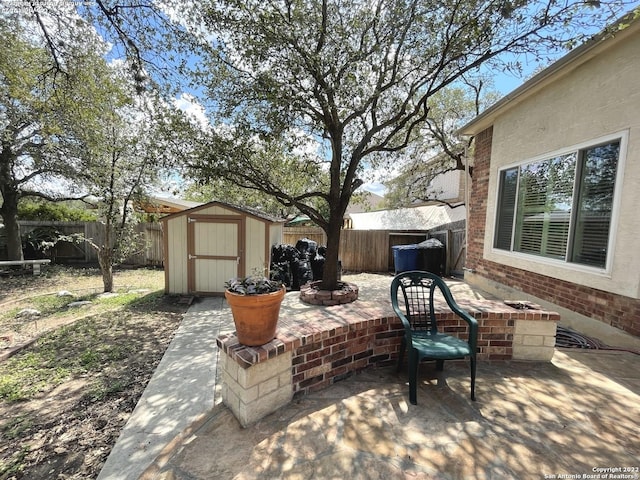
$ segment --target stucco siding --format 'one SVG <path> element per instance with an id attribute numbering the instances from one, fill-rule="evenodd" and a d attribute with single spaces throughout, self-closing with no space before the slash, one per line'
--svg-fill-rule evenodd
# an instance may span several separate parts
<path id="1" fill-rule="evenodd" d="M 498 117 L 494 123 L 484 242 L 484 257 L 488 260 L 586 286 L 635 298 L 640 298 L 640 256 L 637 244 L 640 239 L 640 222 L 637 215 L 640 205 L 640 84 L 640 34 L 636 34 L 616 44 L 610 49 L 572 70 L 554 83 L 521 102 Z M 600 138 L 620 132 L 626 140 L 622 145 L 620 182 L 615 185 L 619 192 L 617 211 L 611 227 L 615 233 L 611 249 L 613 261 L 609 270 L 599 270 L 514 254 L 506 254 L 492 248 L 496 209 L 499 168 L 542 157 L 550 153 L 595 141 Z"/>

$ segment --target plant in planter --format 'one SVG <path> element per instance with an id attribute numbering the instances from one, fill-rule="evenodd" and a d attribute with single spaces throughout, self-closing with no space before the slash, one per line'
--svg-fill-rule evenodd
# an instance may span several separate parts
<path id="1" fill-rule="evenodd" d="M 236 334 L 240 343 L 249 346 L 258 346 L 270 342 L 275 336 L 280 307 L 286 291 L 281 282 L 271 280 L 263 276 L 254 275 L 243 278 L 233 278 L 225 283 L 225 297 L 231 308 L 236 330 Z"/>

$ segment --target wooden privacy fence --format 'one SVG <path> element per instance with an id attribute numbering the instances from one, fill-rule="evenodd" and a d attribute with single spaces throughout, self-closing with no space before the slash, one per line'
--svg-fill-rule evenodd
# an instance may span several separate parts
<path id="1" fill-rule="evenodd" d="M 462 275 L 465 261 L 465 230 L 456 225 L 451 229 L 442 229 L 435 231 L 342 230 L 339 255 L 343 271 L 360 272 L 387 272 L 394 271 L 393 246 L 418 243 L 430 237 L 435 237 L 446 246 L 446 274 Z M 141 223 L 136 226 L 136 232 L 144 234 L 144 242 L 142 250 L 128 258 L 124 263 L 139 266 L 163 266 L 163 239 L 161 223 Z M 22 236 L 40 227 L 52 227 L 66 235 L 81 234 L 99 244 L 104 239 L 104 226 L 97 222 L 88 222 L 20 221 Z M 51 251 L 49 255 L 55 263 L 97 263 L 97 255 L 94 249 L 86 243 L 59 242 Z M 284 227 L 283 244 L 295 245 L 298 240 L 305 238 L 315 241 L 320 245 L 326 245 L 326 236 L 323 230 L 317 227 Z"/>
<path id="2" fill-rule="evenodd" d="M 314 241 L 319 245 L 326 245 L 327 241 L 326 235 L 322 229 L 318 227 L 284 227 L 283 236 L 283 244 L 291 245 L 295 246 L 297 241 L 303 238 L 307 238 Z"/>
<path id="3" fill-rule="evenodd" d="M 141 223 L 136 225 L 136 231 L 144 235 L 143 242 L 143 249 L 139 252 L 127 259 L 124 263 L 135 265 L 155 266 L 162 267 L 164 258 L 163 235 L 161 224 L 157 223 Z"/>
<path id="4" fill-rule="evenodd" d="M 393 247 L 397 245 L 402 245 L 419 243 L 431 237 L 435 237 L 445 245 L 446 253 L 446 259 L 445 274 L 462 276 L 465 258 L 465 230 L 456 224 L 453 229 L 443 229 L 436 231 L 400 231 L 378 230 L 356 230 L 346 229 L 341 232 L 340 250 L 339 255 L 343 270 L 355 272 L 386 272 L 394 270 Z M 315 241 L 320 245 L 326 245 L 326 236 L 321 228 L 310 227 L 284 227 L 283 243 L 295 246 L 296 242 L 304 237 Z"/>
<path id="5" fill-rule="evenodd" d="M 430 236 L 439 240 L 446 246 L 446 257 L 447 263 L 446 274 L 463 277 L 464 273 L 464 269 L 466 254 L 466 229 L 456 229 L 454 230 L 443 230 L 430 232 Z"/>
<path id="6" fill-rule="evenodd" d="M 389 232 L 377 230 L 343 230 L 341 234 L 340 249 L 339 255 L 342 265 L 343 270 L 347 271 L 364 272 L 387 272 L 389 260 Z"/>
<path id="7" fill-rule="evenodd" d="M 124 264 L 139 266 L 163 266 L 163 242 L 161 226 L 157 223 L 140 223 L 135 226 L 136 232 L 143 235 L 141 250 L 125 260 Z M 98 245 L 104 243 L 104 225 L 98 222 L 71 222 L 49 221 L 19 221 L 22 236 L 39 229 L 52 228 L 65 235 L 81 234 L 85 238 L 90 239 Z M 97 252 L 86 242 L 75 243 L 60 241 L 48 253 L 54 263 L 87 263 L 94 264 L 98 262 Z"/>

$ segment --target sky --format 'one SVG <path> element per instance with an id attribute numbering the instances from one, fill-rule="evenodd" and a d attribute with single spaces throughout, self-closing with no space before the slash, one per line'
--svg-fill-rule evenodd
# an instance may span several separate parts
<path id="1" fill-rule="evenodd" d="M 538 66 L 538 63 L 522 61 L 523 71 L 521 76 L 517 76 L 512 73 L 493 70 L 494 89 L 503 97 L 518 87 L 523 83 L 531 76 Z M 205 110 L 202 106 L 198 104 L 193 96 L 187 93 L 182 94 L 173 101 L 177 106 L 197 120 L 202 125 L 207 125 L 208 121 Z M 387 188 L 383 184 L 377 181 L 370 181 L 363 184 L 362 189 L 384 197 Z M 558 54 L 557 58 L 559 58 L 564 54 Z"/>
<path id="2" fill-rule="evenodd" d="M 499 93 L 502 98 L 517 88 L 528 79 L 531 74 L 535 71 L 535 65 L 534 65 L 524 71 L 522 77 L 517 77 L 510 73 L 498 72 L 494 75 L 495 88 Z"/>
<path id="3" fill-rule="evenodd" d="M 523 70 L 521 76 L 517 76 L 512 73 L 499 71 L 494 69 L 490 71 L 493 77 L 494 82 L 493 89 L 502 97 L 506 95 L 518 87 L 537 70 L 540 65 L 525 58 L 518 58 L 522 66 Z M 208 121 L 205 109 L 197 103 L 196 97 L 187 93 L 182 93 L 174 98 L 174 104 L 186 112 L 187 112 L 202 125 L 207 125 Z M 384 195 L 384 188 L 382 184 L 375 182 L 365 183 L 363 188 L 374 193 Z M 560 52 L 551 60 L 556 60 L 567 52 Z"/>

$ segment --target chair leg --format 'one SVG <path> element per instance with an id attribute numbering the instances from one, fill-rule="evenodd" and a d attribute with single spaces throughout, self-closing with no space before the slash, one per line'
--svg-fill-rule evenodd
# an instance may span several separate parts
<path id="1" fill-rule="evenodd" d="M 470 358 L 471 378 L 471 400 L 474 401 L 476 400 L 475 393 L 476 367 L 476 360 L 475 356 L 471 356 Z"/>
<path id="2" fill-rule="evenodd" d="M 444 367 L 444 360 L 436 360 L 436 370 L 439 371 L 443 371 Z"/>
<path id="3" fill-rule="evenodd" d="M 409 395 L 410 403 L 417 406 L 417 372 L 418 368 L 419 358 L 417 351 L 413 349 L 410 349 L 409 354 Z"/>
<path id="4" fill-rule="evenodd" d="M 400 372 L 402 368 L 403 361 L 406 348 L 406 340 L 403 336 L 400 346 L 398 361 L 397 366 L 397 372 Z"/>

